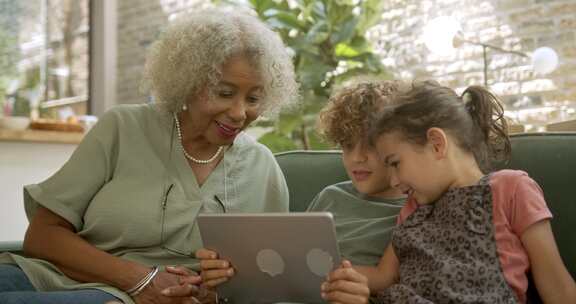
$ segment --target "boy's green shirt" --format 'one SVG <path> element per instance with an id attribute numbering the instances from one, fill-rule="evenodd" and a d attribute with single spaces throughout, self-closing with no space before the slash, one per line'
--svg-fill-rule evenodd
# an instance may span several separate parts
<path id="1" fill-rule="evenodd" d="M 396 224 L 397 216 L 405 202 L 405 198 L 398 198 L 384 199 L 366 196 L 358 192 L 351 181 L 346 181 L 329 186 L 319 193 L 310 205 L 308 211 L 331 211 L 334 217 L 337 237 L 341 254 L 345 258 L 351 261 L 353 265 L 364 265 L 373 266 L 377 265 L 384 251 L 390 240 L 391 232 Z"/>

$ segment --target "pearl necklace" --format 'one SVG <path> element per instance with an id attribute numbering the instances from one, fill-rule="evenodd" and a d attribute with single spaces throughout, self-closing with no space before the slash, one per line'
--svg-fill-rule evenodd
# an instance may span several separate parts
<path id="1" fill-rule="evenodd" d="M 207 164 L 212 162 L 218 157 L 222 150 L 223 150 L 224 146 L 220 146 L 214 155 L 208 159 L 204 160 L 197 159 L 192 156 L 188 154 L 183 145 L 183 139 L 179 121 L 176 115 L 177 114 L 173 114 L 174 118 L 176 124 L 178 137 L 183 153 L 187 159 L 188 159 L 195 163 L 200 164 Z"/>

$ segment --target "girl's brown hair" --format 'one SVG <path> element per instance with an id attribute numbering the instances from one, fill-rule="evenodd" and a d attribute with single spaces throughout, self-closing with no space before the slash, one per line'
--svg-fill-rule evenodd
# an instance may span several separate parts
<path id="1" fill-rule="evenodd" d="M 504 110 L 498 98 L 484 87 L 478 86 L 470 86 L 459 97 L 452 89 L 444 87 L 433 81 L 424 81 L 422 82 L 415 82 L 404 91 L 398 93 L 390 105 L 381 111 L 370 133 L 372 140 L 383 134 L 398 131 L 412 143 L 423 145 L 427 142 L 427 130 L 433 127 L 440 128 L 454 137 L 460 147 L 474 155 L 481 169 L 485 172 L 490 169 L 490 160 L 506 160 L 510 158 L 511 147 L 508 135 L 508 127 L 504 115 Z"/>
<path id="2" fill-rule="evenodd" d="M 329 141 L 342 147 L 347 145 L 354 144 L 359 140 L 368 142 L 368 134 L 371 127 L 371 123 L 375 119 L 374 115 L 385 106 L 390 104 L 390 98 L 398 91 L 399 81 L 357 79 L 354 83 L 341 88 L 331 95 L 327 104 L 322 110 L 319 115 L 318 128 L 321 134 Z"/>

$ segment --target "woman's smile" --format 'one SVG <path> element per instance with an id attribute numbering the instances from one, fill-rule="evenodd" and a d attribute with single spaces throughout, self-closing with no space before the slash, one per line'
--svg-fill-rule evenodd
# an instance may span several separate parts
<path id="1" fill-rule="evenodd" d="M 241 128 L 236 128 L 232 126 L 216 121 L 215 121 L 217 128 L 218 131 L 221 136 L 228 139 L 229 138 L 236 136 L 241 130 Z"/>

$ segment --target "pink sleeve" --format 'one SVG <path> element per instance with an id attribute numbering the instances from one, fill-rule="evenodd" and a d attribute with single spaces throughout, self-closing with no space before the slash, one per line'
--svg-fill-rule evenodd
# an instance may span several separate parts
<path id="1" fill-rule="evenodd" d="M 401 210 L 398 217 L 397 218 L 397 225 L 401 224 L 405 221 L 407 217 L 411 215 L 418 207 L 416 200 L 411 197 L 409 197 L 406 203 Z"/>
<path id="2" fill-rule="evenodd" d="M 517 180 L 512 199 L 504 204 L 508 204 L 506 213 L 509 217 L 510 224 L 513 231 L 516 235 L 521 236 L 522 234 L 529 226 L 542 220 L 552 218 L 552 214 L 548 208 L 544 198 L 543 193 L 539 185 L 527 175 L 521 175 Z"/>

